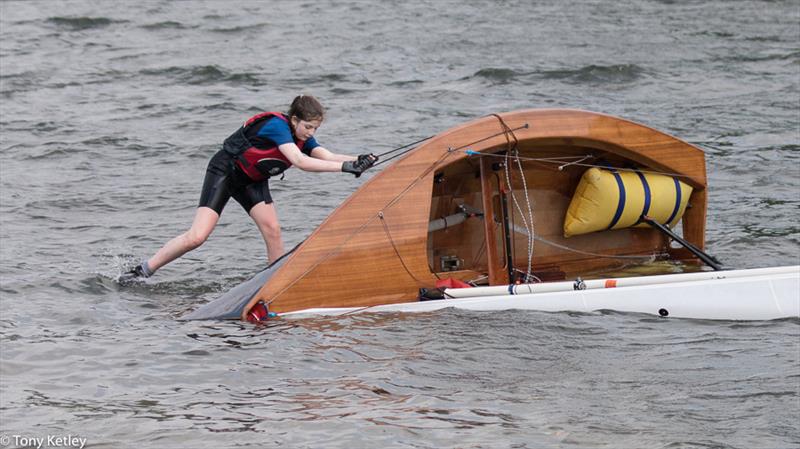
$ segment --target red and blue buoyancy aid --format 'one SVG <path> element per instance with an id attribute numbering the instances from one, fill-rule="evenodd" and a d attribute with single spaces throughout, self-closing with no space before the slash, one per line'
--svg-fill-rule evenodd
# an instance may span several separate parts
<path id="1" fill-rule="evenodd" d="M 236 157 L 236 163 L 245 174 L 253 181 L 261 181 L 282 173 L 292 165 L 288 159 L 278 148 L 274 143 L 251 143 L 247 136 L 249 130 L 267 120 L 278 119 L 289 122 L 288 118 L 280 112 L 263 112 L 248 119 L 240 128 L 224 141 L 223 148 L 230 154 Z M 298 148 L 303 148 L 305 141 L 295 139 L 294 141 Z"/>

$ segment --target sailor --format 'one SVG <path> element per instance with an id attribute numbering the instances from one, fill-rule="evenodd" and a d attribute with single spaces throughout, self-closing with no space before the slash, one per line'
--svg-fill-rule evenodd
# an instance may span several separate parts
<path id="1" fill-rule="evenodd" d="M 287 113 L 265 112 L 251 117 L 236 132 L 226 139 L 221 150 L 212 157 L 208 165 L 198 207 L 192 225 L 188 230 L 169 241 L 150 258 L 123 275 L 123 280 L 150 276 L 165 265 L 202 245 L 213 231 L 228 200 L 232 197 L 245 209 L 257 226 L 266 244 L 268 260 L 273 262 L 285 253 L 277 215 L 269 189 L 269 179 L 280 175 L 292 165 L 309 172 L 346 172 L 358 177 L 378 160 L 377 156 L 367 153 L 356 157 L 332 152 L 319 145 L 313 136 L 324 120 L 324 108 L 317 99 L 309 95 L 300 95 L 294 99 Z"/>

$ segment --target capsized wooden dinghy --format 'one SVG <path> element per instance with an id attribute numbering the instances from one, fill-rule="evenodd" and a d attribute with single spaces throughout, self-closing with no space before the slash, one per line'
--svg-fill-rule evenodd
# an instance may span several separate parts
<path id="1" fill-rule="evenodd" d="M 438 134 L 418 145 L 366 182 L 297 247 L 267 269 L 224 296 L 186 315 L 183 319 L 245 319 L 262 316 L 266 305 L 271 313 L 337 309 L 346 310 L 416 302 L 437 303 L 447 308 L 448 299 L 421 302 L 445 280 L 492 286 L 526 283 L 545 283 L 601 277 L 602 273 L 631 263 L 658 260 L 696 262 L 704 246 L 707 188 L 704 154 L 699 148 L 646 126 L 612 116 L 578 110 L 544 109 L 511 112 L 484 117 Z M 685 248 L 675 248 L 669 243 L 681 237 L 666 234 L 680 222 Z M 519 308 L 518 302 L 507 301 L 507 308 Z M 797 301 L 797 282 L 793 293 Z"/>

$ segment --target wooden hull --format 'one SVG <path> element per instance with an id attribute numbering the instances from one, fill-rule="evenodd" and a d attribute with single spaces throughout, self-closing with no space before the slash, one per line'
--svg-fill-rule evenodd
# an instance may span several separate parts
<path id="1" fill-rule="evenodd" d="M 632 164 L 643 169 L 675 174 L 694 188 L 682 225 L 683 237 L 698 247 L 703 248 L 706 206 L 706 175 L 703 151 L 681 140 L 639 124 L 606 115 L 576 110 L 525 110 L 481 118 L 439 134 L 384 169 L 367 182 L 328 217 L 288 258 L 243 309 L 243 319 L 250 307 L 260 301 L 270 304 L 270 310 L 281 313 L 314 308 L 360 307 L 414 301 L 422 288 L 433 288 L 438 278 L 452 277 L 467 281 L 484 277 L 490 285 L 509 283 L 508 247 L 513 266 L 526 271 L 528 260 L 528 240 L 513 230 L 509 231 L 510 247 L 506 245 L 505 218 L 518 225 L 524 215 L 512 206 L 504 213 L 501 200 L 509 182 L 513 193 L 532 205 L 535 242 L 532 261 L 533 272 L 544 280 L 561 280 L 619 266 L 631 260 L 608 256 L 687 257 L 670 249 L 667 240 L 654 229 L 631 228 L 564 238 L 562 230 L 565 211 L 585 166 L 536 161 L 546 157 L 573 161 L 588 155 L 588 161 L 621 167 Z M 451 214 L 461 203 L 483 211 L 484 217 L 470 219 L 458 226 L 428 233 L 429 221 Z M 496 163 L 505 161 L 501 154 L 516 142 L 523 168 L 522 172 L 512 170 L 508 178 Z"/>

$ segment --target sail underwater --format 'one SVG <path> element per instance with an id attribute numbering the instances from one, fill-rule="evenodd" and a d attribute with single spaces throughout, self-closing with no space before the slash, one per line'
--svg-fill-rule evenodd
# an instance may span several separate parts
<path id="1" fill-rule="evenodd" d="M 453 307 L 477 310 L 526 309 L 548 311 L 593 311 L 605 309 L 688 318 L 758 320 L 800 316 L 800 266 L 724 271 L 719 261 L 704 252 L 708 186 L 704 153 L 698 148 L 675 137 L 634 122 L 604 114 L 572 109 L 530 109 L 491 115 L 449 129 L 387 159 L 395 159 L 342 203 L 308 238 L 263 271 L 218 298 L 181 317 L 186 320 L 233 319 L 257 322 L 276 316 L 351 313 L 357 311 L 422 311 Z M 677 262 L 669 266 L 707 264 L 713 271 L 610 278 L 603 275 L 633 264 L 655 261 Z"/>

